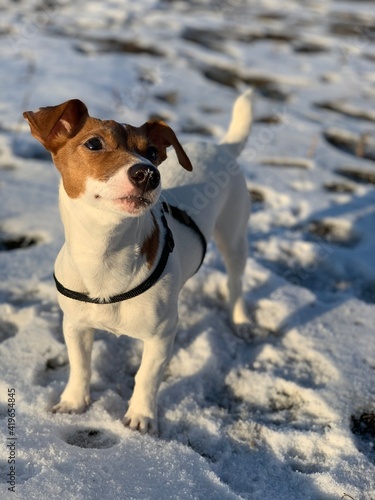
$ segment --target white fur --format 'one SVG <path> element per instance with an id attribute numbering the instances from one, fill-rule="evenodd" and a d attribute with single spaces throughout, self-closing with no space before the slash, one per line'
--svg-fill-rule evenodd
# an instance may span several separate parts
<path id="1" fill-rule="evenodd" d="M 164 369 L 170 358 L 178 321 L 177 300 L 180 289 L 197 268 L 202 256 L 202 245 L 194 232 L 167 215 L 168 224 L 174 234 L 175 246 L 162 277 L 152 288 L 135 298 L 112 305 L 82 303 L 59 295 L 59 301 L 64 313 L 64 334 L 68 350 L 71 370 L 68 383 L 59 402 L 53 410 L 59 412 L 82 412 L 89 403 L 90 360 L 94 329 L 103 329 L 118 335 L 128 335 L 144 341 L 144 351 L 133 394 L 123 422 L 131 428 L 152 433 L 157 432 L 157 394 L 163 375 Z M 65 287 L 105 299 L 133 288 L 149 276 L 150 271 L 140 251 L 141 244 L 153 229 L 152 211 L 160 228 L 160 243 L 154 266 L 158 261 L 162 250 L 165 232 L 161 219 L 161 206 L 158 201 L 159 189 L 155 190 L 152 206 L 136 217 L 119 209 L 113 200 L 129 193 L 131 187 L 126 179 L 126 166 L 105 182 L 88 180 L 84 195 L 76 199 L 70 199 L 61 185 L 60 192 L 60 206 L 67 239 L 56 260 L 55 274 Z M 242 336 L 251 336 L 251 328 L 242 294 L 241 279 L 248 253 L 246 232 L 250 208 L 250 199 L 243 176 L 232 153 L 239 153 L 249 133 L 251 122 L 251 96 L 248 92 L 237 100 L 226 141 L 219 145 L 204 143 L 187 144 L 184 148 L 194 167 L 193 172 L 187 172 L 179 166 L 173 153 L 160 168 L 164 190 L 161 197 L 187 211 L 201 229 L 208 241 L 213 234 L 225 261 L 228 272 L 230 319 Z"/>

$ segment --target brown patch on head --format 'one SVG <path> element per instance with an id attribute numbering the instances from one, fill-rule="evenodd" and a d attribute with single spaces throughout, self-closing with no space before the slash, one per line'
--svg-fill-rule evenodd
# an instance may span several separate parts
<path id="1" fill-rule="evenodd" d="M 101 120 L 89 117 L 79 134 L 73 138 L 53 156 L 54 163 L 61 174 L 64 187 L 68 195 L 72 198 L 77 198 L 84 192 L 87 178 L 91 178 L 100 181 L 105 182 L 121 168 L 131 165 L 139 161 L 136 157 L 137 152 L 128 144 L 127 137 L 123 126 L 114 121 L 108 120 Z M 101 145 L 101 149 L 97 150 L 90 150 L 86 145 L 94 139 L 99 141 Z"/>
<path id="2" fill-rule="evenodd" d="M 151 212 L 153 220 L 153 225 L 154 225 L 152 233 L 145 239 L 141 247 L 141 256 L 145 255 L 147 263 L 149 269 L 151 269 L 155 260 L 159 246 L 160 232 L 159 227 L 155 218 L 154 214 Z"/>
<path id="3" fill-rule="evenodd" d="M 105 182 L 122 167 L 130 166 L 145 159 L 157 166 L 167 158 L 166 148 L 172 145 L 176 151 L 179 162 L 186 170 L 193 170 L 190 161 L 171 128 L 163 122 L 159 121 L 148 122 L 140 127 L 124 126 L 114 121 L 100 120 L 89 116 L 86 106 L 80 100 L 71 100 L 57 106 L 42 108 L 36 112 L 25 112 L 24 117 L 28 120 L 32 133 L 52 155 L 53 160 L 62 177 L 64 188 L 69 197 L 76 198 L 83 194 L 86 184 L 86 179 L 91 178 Z M 92 149 L 89 145 L 93 138 L 100 147 Z"/>
<path id="4" fill-rule="evenodd" d="M 148 145 L 148 138 L 139 130 L 129 126 L 125 127 L 114 121 L 100 120 L 89 116 L 86 107 L 81 101 L 73 100 L 57 106 L 42 108 L 36 112 L 25 112 L 24 116 L 28 121 L 32 133 L 52 155 L 53 160 L 62 177 L 64 188 L 70 198 L 77 198 L 84 192 L 87 178 L 91 178 L 102 181 L 106 181 L 120 168 L 140 161 L 137 155 L 145 156 Z M 100 149 L 89 149 L 88 144 L 92 139 L 98 140 L 101 145 Z"/>

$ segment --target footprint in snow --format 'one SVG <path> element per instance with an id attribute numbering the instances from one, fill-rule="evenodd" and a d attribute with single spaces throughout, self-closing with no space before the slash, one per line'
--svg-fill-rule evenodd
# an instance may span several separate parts
<path id="1" fill-rule="evenodd" d="M 259 424 L 276 429 L 281 427 L 312 432 L 322 433 L 335 417 L 332 411 L 318 393 L 312 389 L 303 387 L 293 382 L 269 374 L 243 368 L 232 370 L 226 378 L 226 383 L 232 394 L 232 412 L 238 415 L 249 415 Z"/>
<path id="2" fill-rule="evenodd" d="M 301 387 L 308 388 L 319 388 L 323 387 L 328 383 L 337 378 L 338 374 L 327 359 L 320 353 L 314 350 L 295 330 L 291 330 L 284 338 L 281 345 L 272 345 L 268 344 L 261 347 L 253 363 L 253 368 L 259 372 L 264 373 L 272 373 L 275 377 L 279 377 L 289 381 L 296 381 Z"/>
<path id="3" fill-rule="evenodd" d="M 310 221 L 307 227 L 308 232 L 315 237 L 320 238 L 329 243 L 347 247 L 354 247 L 360 240 L 360 235 L 354 228 L 352 222 L 344 219 L 325 218 L 320 220 L 314 220 Z"/>
<path id="4" fill-rule="evenodd" d="M 68 444 L 74 446 L 82 448 L 91 449 L 107 449 L 112 447 L 117 444 L 118 440 L 117 436 L 105 430 L 96 429 L 92 428 L 80 428 L 82 429 L 77 429 L 68 433 L 63 436 L 64 441 Z"/>
<path id="5" fill-rule="evenodd" d="M 7 234 L 0 230 L 0 251 L 11 251 L 21 249 L 25 249 L 36 245 L 40 242 L 40 238 L 36 236 L 26 235 L 11 235 Z"/>
<path id="6" fill-rule="evenodd" d="M 355 437 L 355 442 L 357 447 L 360 452 L 366 455 L 371 462 L 375 463 L 375 411 L 373 407 L 371 410 L 362 412 L 351 417 L 351 430 Z"/>
<path id="7" fill-rule="evenodd" d="M 313 474 L 322 473 L 330 469 L 329 462 L 329 458 L 326 453 L 317 446 L 317 449 L 312 453 L 306 454 L 303 450 L 303 443 L 301 447 L 297 446 L 292 446 L 288 452 L 289 460 L 289 466 L 293 471 L 305 474 Z"/>
<path id="8" fill-rule="evenodd" d="M 44 366 L 38 372 L 34 380 L 34 383 L 43 387 L 46 387 L 55 381 L 59 381 L 66 380 L 66 375 L 68 368 L 68 359 L 67 352 L 66 350 L 61 353 L 53 358 L 47 359 Z"/>
<path id="9" fill-rule="evenodd" d="M 0 319 L 0 343 L 1 343 L 10 338 L 16 335 L 16 334 L 18 330 L 17 326 L 13 323 L 9 321 L 7 321 Z"/>

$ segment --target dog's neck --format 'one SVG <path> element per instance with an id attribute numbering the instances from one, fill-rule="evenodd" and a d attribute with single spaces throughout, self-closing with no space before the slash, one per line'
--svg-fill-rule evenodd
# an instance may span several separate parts
<path id="1" fill-rule="evenodd" d="M 90 296 L 107 299 L 112 296 L 126 291 L 145 279 L 150 270 L 142 250 L 142 243 L 147 240 L 155 229 L 156 222 L 150 210 L 138 217 L 127 217 L 119 214 L 101 211 L 78 199 L 70 199 L 61 184 L 60 191 L 60 210 L 65 232 L 65 255 L 68 260 L 67 264 L 77 273 Z"/>

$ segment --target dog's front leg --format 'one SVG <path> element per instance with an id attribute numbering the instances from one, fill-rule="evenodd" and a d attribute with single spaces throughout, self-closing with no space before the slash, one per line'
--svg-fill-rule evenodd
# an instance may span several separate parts
<path id="1" fill-rule="evenodd" d="M 135 378 L 135 388 L 123 421 L 125 425 L 134 430 L 138 430 L 143 434 L 147 433 L 155 435 L 158 433 L 157 406 L 157 395 L 163 376 L 165 368 L 170 359 L 175 335 L 175 329 L 168 336 L 156 337 L 150 339 L 144 342 L 144 348 L 140 367 Z"/>
<path id="2" fill-rule="evenodd" d="M 85 410 L 89 403 L 90 397 L 89 387 L 91 375 L 91 355 L 93 343 L 93 330 L 88 328 L 84 328 L 70 322 L 64 318 L 63 325 L 64 336 L 67 347 L 70 366 L 70 373 L 68 382 L 65 389 L 61 395 L 60 402 L 52 408 L 53 413 L 81 413 Z"/>

